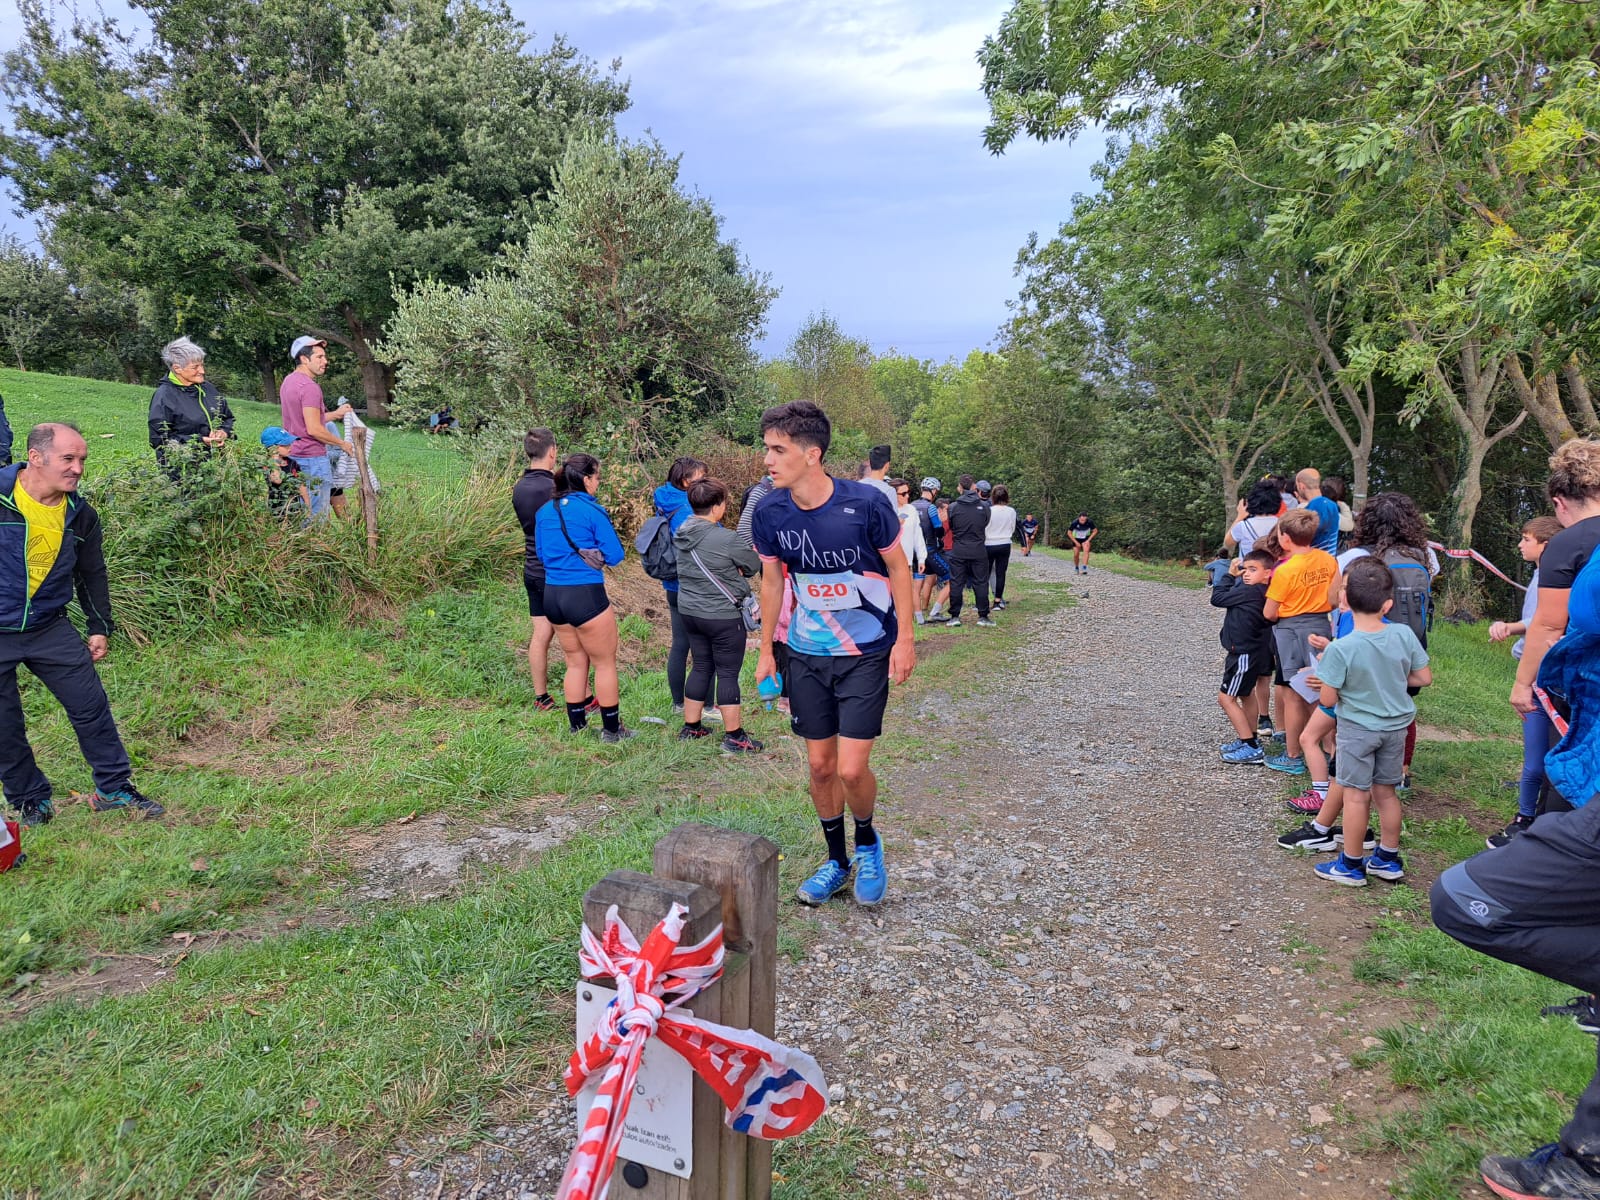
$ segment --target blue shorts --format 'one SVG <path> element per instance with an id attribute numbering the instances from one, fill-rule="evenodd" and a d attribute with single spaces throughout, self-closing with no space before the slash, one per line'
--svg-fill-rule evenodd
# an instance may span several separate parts
<path id="1" fill-rule="evenodd" d="M 927 553 L 926 568 L 926 573 L 934 576 L 939 583 L 948 583 L 951 578 L 951 573 L 942 549 L 936 550 L 930 548 Z"/>

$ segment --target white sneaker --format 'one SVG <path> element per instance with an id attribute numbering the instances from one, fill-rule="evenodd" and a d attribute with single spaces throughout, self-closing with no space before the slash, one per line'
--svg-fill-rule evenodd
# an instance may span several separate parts
<path id="1" fill-rule="evenodd" d="M 719 707 L 712 706 L 707 707 L 703 710 L 702 721 L 707 721 L 721 723 L 723 718 Z"/>
<path id="2" fill-rule="evenodd" d="M 924 614 L 920 609 L 914 613 L 914 620 L 916 624 L 920 625 L 925 623 L 926 618 Z"/>

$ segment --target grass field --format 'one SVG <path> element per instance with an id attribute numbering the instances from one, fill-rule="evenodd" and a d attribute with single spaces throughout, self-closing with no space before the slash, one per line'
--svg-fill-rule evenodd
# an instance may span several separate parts
<path id="1" fill-rule="evenodd" d="M 233 629 L 138 648 L 118 636 L 102 672 L 143 789 L 169 805 L 168 819 L 151 825 L 97 816 L 69 797 L 91 785 L 60 707 L 24 677 L 24 703 L 39 761 L 57 786 L 58 819 L 27 834 L 28 865 L 4 878 L 0 944 L 0 1196 L 133 1197 L 245 1196 L 289 1187 L 320 1196 L 360 1195 L 381 1175 L 388 1148 L 441 1132 L 462 1140 L 542 1099 L 570 1049 L 570 997 L 581 892 L 613 867 L 647 868 L 652 843 L 680 820 L 703 820 L 769 835 L 783 848 L 785 893 L 813 866 L 817 839 L 795 745 L 780 739 L 784 720 L 751 704 L 748 725 L 776 751 L 758 762 L 726 760 L 655 725 L 621 748 L 565 733 L 565 715 L 534 712 L 523 653 L 528 623 L 520 586 L 509 572 L 477 587 L 425 595 L 382 621 L 333 622 L 310 610 L 303 621 L 272 631 Z M 569 834 L 523 869 L 470 871 L 454 894 L 433 900 L 363 899 L 363 845 L 442 812 L 460 837 L 488 824 L 556 817 Z M 113 454 L 145 455 L 142 397 L 132 388 L 0 374 L 14 426 L 66 411 L 91 435 L 115 433 Z M 659 586 L 633 571 L 612 592 L 623 615 L 624 717 L 670 716 L 662 653 Z M 828 1121 L 781 1155 L 779 1196 L 846 1199 L 862 1136 L 845 1122 Z M 980 657 L 1006 653 L 1021 635 L 1021 623 L 991 631 L 921 631 L 930 651 L 908 691 L 960 694 Z M 39 1004 L 35 998 L 78 968 L 110 979 L 150 958 L 164 968 L 153 987 Z M 386 438 L 445 487 L 461 477 L 465 457 L 424 435 L 397 431 Z M 930 748 L 912 732 L 886 737 L 881 758 L 924 756 Z M 804 926 L 786 911 L 780 937 L 787 953 L 804 954 Z M 267 423 L 270 408 L 240 405 L 240 431 Z M 1018 581 L 1020 601 L 1061 597 Z"/>

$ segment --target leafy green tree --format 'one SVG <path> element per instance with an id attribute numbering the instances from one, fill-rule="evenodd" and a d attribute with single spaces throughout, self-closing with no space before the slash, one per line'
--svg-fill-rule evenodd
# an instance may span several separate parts
<path id="1" fill-rule="evenodd" d="M 544 218 L 500 255 L 482 277 L 463 287 L 429 280 L 399 295 L 384 354 L 403 364 L 401 408 L 414 415 L 444 401 L 457 405 L 462 416 L 546 422 L 573 437 L 602 435 L 629 457 L 646 458 L 668 444 L 686 423 L 711 417 L 734 405 L 740 392 L 753 386 L 755 362 L 751 349 L 775 292 L 721 236 L 721 221 L 707 200 L 686 194 L 678 185 L 678 161 L 655 144 L 586 136 L 571 143 L 560 162 Z"/>
<path id="2" fill-rule="evenodd" d="M 778 370 L 770 374 L 782 402 L 807 398 L 823 407 L 838 430 L 859 433 L 868 445 L 883 442 L 895 431 L 895 418 L 888 401 L 876 388 L 873 351 L 865 341 L 847 335 L 827 311 L 810 314 L 788 346 Z"/>
<path id="3" fill-rule="evenodd" d="M 46 0 L 23 0 L 24 44 L 6 57 L 4 87 L 13 105 L 13 132 L 0 138 L 0 159 L 26 211 L 44 214 L 92 258 L 93 278 L 149 290 L 172 327 L 221 332 L 282 358 L 293 334 L 309 330 L 352 352 L 360 366 L 369 412 L 382 416 L 394 373 L 372 348 L 393 306 L 394 289 L 426 278 L 461 283 L 483 268 L 507 235 L 530 219 L 572 134 L 607 129 L 627 102 L 624 86 L 597 71 L 558 37 L 542 55 L 524 54 L 524 31 L 500 0 L 339 0 L 309 7 L 294 0 L 134 0 L 151 27 L 147 46 L 108 18 L 56 27 Z"/>

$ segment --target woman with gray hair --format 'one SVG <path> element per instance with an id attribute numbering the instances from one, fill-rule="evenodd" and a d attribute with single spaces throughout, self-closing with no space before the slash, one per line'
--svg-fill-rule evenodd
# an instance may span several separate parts
<path id="1" fill-rule="evenodd" d="M 234 414 L 216 387 L 205 380 L 205 351 L 189 339 L 181 337 L 167 344 L 160 352 L 169 372 L 153 394 L 149 414 L 149 438 L 159 463 L 166 467 L 166 451 L 169 444 L 197 441 L 209 449 L 219 446 L 233 436 Z"/>

